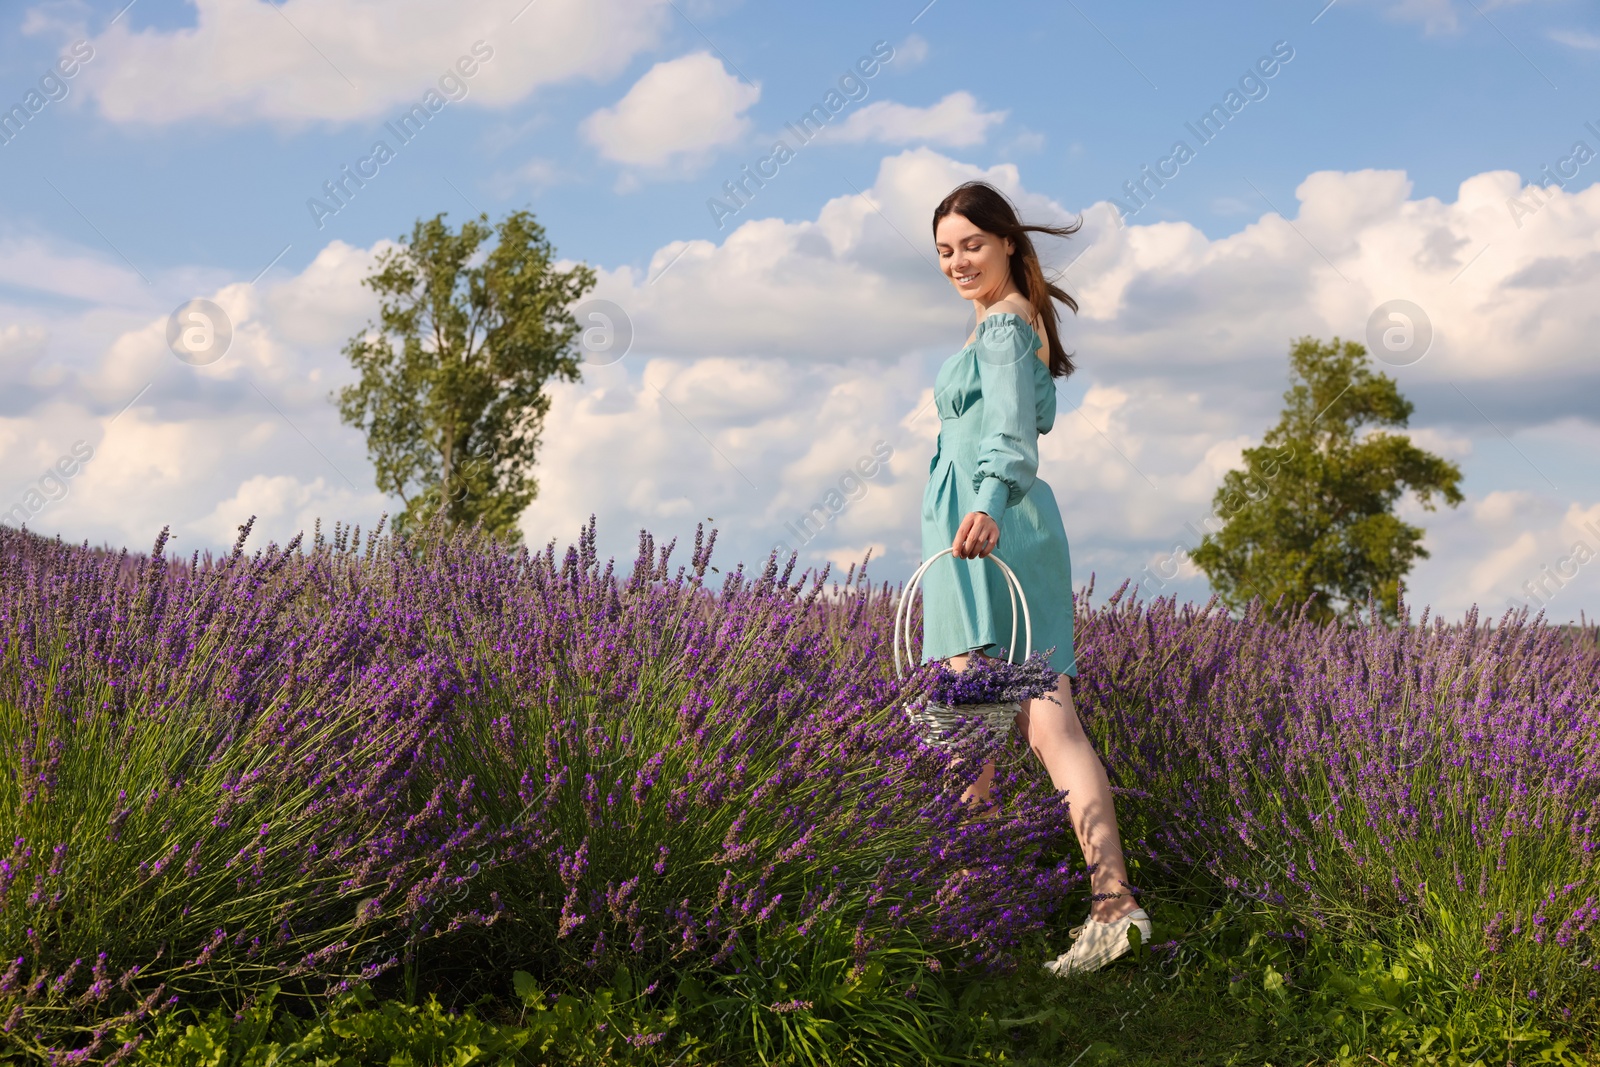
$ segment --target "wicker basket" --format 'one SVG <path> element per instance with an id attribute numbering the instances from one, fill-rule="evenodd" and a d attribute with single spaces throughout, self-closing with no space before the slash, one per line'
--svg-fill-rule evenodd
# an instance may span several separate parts
<path id="1" fill-rule="evenodd" d="M 995 736 L 1004 736 L 1015 727 L 1015 719 L 1022 707 L 1017 701 L 960 705 L 950 705 L 929 701 L 906 706 L 907 714 L 924 743 L 942 748 L 952 748 L 977 737 L 980 726 Z"/>
<path id="2" fill-rule="evenodd" d="M 1013 729 L 1022 704 L 1016 701 L 962 705 L 948 705 L 932 701 L 907 706 L 906 712 L 925 743 L 942 748 L 950 748 L 971 738 L 981 726 L 993 734 L 1003 736 Z M 915 662 L 911 637 L 911 619 L 908 606 L 930 565 L 945 555 L 953 555 L 953 549 L 947 548 L 924 561 L 908 582 L 897 608 L 892 636 L 897 676 L 904 678 L 909 665 Z M 1015 663 L 1017 609 L 1020 604 L 1025 627 L 1023 660 L 1031 653 L 1031 619 L 1020 583 L 1012 571 L 997 555 L 986 556 L 1002 570 L 1011 600 L 1012 628 L 1007 661 Z M 901 639 L 904 643 L 906 665 L 901 660 Z"/>

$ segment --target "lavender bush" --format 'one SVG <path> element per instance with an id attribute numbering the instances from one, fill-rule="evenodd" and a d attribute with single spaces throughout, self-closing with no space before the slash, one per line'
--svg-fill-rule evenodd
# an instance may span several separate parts
<path id="1" fill-rule="evenodd" d="M 934 667 L 897 681 L 888 637 L 897 591 L 852 568 L 841 583 L 778 565 L 706 583 L 715 536 L 698 536 L 687 566 L 645 534 L 626 574 L 596 558 L 593 523 L 565 553 L 510 551 L 466 533 L 398 539 L 346 530 L 261 550 L 186 560 L 98 552 L 0 529 L 0 963 L 0 1031 L 8 1043 L 66 1063 L 124 1057 L 118 1030 L 180 1002 L 237 1004 L 273 984 L 309 1001 L 403 972 L 483 992 L 520 969 L 542 982 L 596 985 L 622 964 L 645 978 L 743 966 L 765 946 L 847 931 L 854 960 L 911 947 L 977 973 L 1033 962 L 1041 933 L 1085 892 L 1060 799 L 1034 761 L 1001 761 L 1004 820 L 966 822 L 948 757 L 917 743 L 902 706 L 940 691 Z M 1167 886 L 1209 884 L 1296 929 L 1415 945 L 1462 993 L 1499 999 L 1584 1031 L 1600 1025 L 1593 936 L 1600 703 L 1596 641 L 1517 616 L 1362 628 L 1129 599 L 1125 588 L 1103 605 L 1078 597 L 1076 701 L 1110 768 L 1135 880 L 1159 902 Z"/>
<path id="2" fill-rule="evenodd" d="M 1487 996 L 1591 1033 L 1600 1023 L 1600 957 L 1592 940 L 1600 914 L 1600 874 L 1594 864 L 1600 822 L 1600 658 L 1592 628 L 1579 635 L 1512 612 L 1487 627 L 1473 610 L 1456 626 L 1403 605 L 1398 626 L 1317 626 L 1300 617 L 1274 626 L 1262 604 L 1236 619 L 1219 607 L 1129 600 L 1126 583 L 1101 608 L 1088 610 L 1088 589 L 1079 599 L 1077 704 L 1120 790 L 1119 822 L 1146 881 L 1202 872 L 1282 916 L 1286 927 L 1411 945 L 1417 958 L 1443 973 L 1463 994 Z"/>
<path id="3" fill-rule="evenodd" d="M 433 976 L 503 981 L 514 965 L 545 980 L 594 981 L 624 962 L 634 969 L 720 967 L 749 938 L 805 934 L 820 922 L 853 928 L 857 959 L 900 937 L 961 965 L 1002 967 L 1069 897 L 1080 875 L 1049 858 L 1066 829 L 1061 799 L 1038 774 L 1006 777 L 1007 823 L 963 824 L 959 794 L 967 783 L 916 742 L 896 707 L 906 696 L 886 662 L 891 592 L 852 574 L 846 583 L 735 571 L 716 592 L 703 585 L 714 538 L 698 538 L 690 566 L 675 568 L 647 535 L 626 579 L 595 557 L 593 524 L 564 555 L 504 550 L 468 534 L 395 540 L 345 531 L 247 555 L 241 540 L 229 556 L 169 562 L 163 541 L 138 561 L 0 530 L 0 702 L 9 768 L 0 789 L 0 954 L 0 1028 L 14 1044 L 67 1061 L 121 1057 L 114 1033 L 180 1000 L 246 996 L 278 980 L 290 996 L 325 997 L 423 959 Z"/>

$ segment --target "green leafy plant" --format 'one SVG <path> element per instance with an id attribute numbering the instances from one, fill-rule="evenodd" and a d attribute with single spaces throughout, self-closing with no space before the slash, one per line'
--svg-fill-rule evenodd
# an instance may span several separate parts
<path id="1" fill-rule="evenodd" d="M 685 980 L 681 988 L 685 1005 L 699 1024 L 714 1016 L 718 1051 L 737 1061 L 764 1065 L 795 1064 L 911 1065 L 938 1062 L 955 1033 L 954 1001 L 940 976 L 944 966 L 909 938 L 861 957 L 854 950 L 850 925 L 835 920 L 805 936 L 791 932 L 765 935 L 736 953 L 732 968 Z"/>

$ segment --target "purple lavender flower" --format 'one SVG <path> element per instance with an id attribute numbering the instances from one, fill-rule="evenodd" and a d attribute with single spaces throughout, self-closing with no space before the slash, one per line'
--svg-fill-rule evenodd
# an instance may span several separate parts
<path id="1" fill-rule="evenodd" d="M 964 670 L 956 671 L 940 663 L 934 667 L 932 680 L 928 688 L 928 700 L 948 706 L 955 706 L 1028 700 L 1056 691 L 1059 676 L 1049 664 L 1054 648 L 1035 652 L 1019 663 L 977 654 L 969 656 Z"/>
<path id="2" fill-rule="evenodd" d="M 979 658 L 965 671 L 894 676 L 889 634 L 896 593 L 858 573 L 796 572 L 775 558 L 707 582 L 715 533 L 698 536 L 684 565 L 646 533 L 630 569 L 598 557 L 593 521 L 566 550 L 505 548 L 463 531 L 393 539 L 349 529 L 259 550 L 182 559 L 91 550 L 0 528 L 0 693 L 18 723 L 7 753 L 18 805 L 0 827 L 1 1017 L 74 1055 L 100 1020 L 160 1012 L 169 982 L 188 996 L 220 991 L 240 973 L 306 976 L 349 989 L 431 951 L 457 960 L 527 951 L 551 977 L 596 982 L 627 966 L 730 967 L 764 938 L 839 929 L 861 957 L 905 933 L 946 968 L 1014 967 L 1086 890 L 1059 794 L 1024 748 L 996 774 L 1006 819 L 969 824 L 948 757 L 920 745 L 901 708 L 919 697 L 957 706 L 1038 698 L 1058 685 L 1044 651 L 1015 666 Z M 1116 595 L 1094 604 L 1092 583 L 1077 599 L 1075 705 L 1118 790 L 1123 839 L 1145 885 L 1202 877 L 1283 917 L 1284 929 L 1457 919 L 1465 969 L 1499 991 L 1539 989 L 1532 1011 L 1572 1002 L 1591 969 L 1562 965 L 1591 945 L 1600 902 L 1600 681 L 1595 636 L 1508 616 L 1494 626 L 1404 617 L 1396 627 L 1336 626 Z M 125 887 L 116 914 L 64 925 L 55 916 L 111 907 L 104 884 Z M 87 855 L 103 866 L 96 892 L 75 881 Z M 37 826 L 83 826 L 83 840 L 33 835 Z M 170 761 L 131 766 L 139 753 L 176 753 Z M 128 929 L 112 943 L 98 943 L 97 929 Z M 70 968 L 94 959 L 88 983 Z"/>

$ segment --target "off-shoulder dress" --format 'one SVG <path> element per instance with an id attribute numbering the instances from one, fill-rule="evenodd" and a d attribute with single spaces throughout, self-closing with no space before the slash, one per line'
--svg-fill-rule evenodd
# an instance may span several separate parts
<path id="1" fill-rule="evenodd" d="M 1038 477 L 1038 436 L 1051 430 L 1057 413 L 1054 380 L 1036 351 L 1043 342 L 1024 318 L 1012 313 L 992 313 L 979 322 L 972 342 L 945 361 L 935 380 L 935 402 L 941 423 L 923 499 L 921 519 L 923 559 L 949 547 L 966 513 L 982 510 L 997 522 L 1001 534 L 994 552 L 1014 571 L 1026 595 L 1033 628 L 1033 650 L 1055 647 L 1050 663 L 1058 673 L 1076 676 L 1071 568 L 1068 542 L 1056 500 L 1048 484 Z M 990 560 L 947 557 L 932 565 L 922 580 L 924 662 L 980 649 L 1005 656 L 1012 631 L 1011 605 L 1002 573 Z M 1016 629 L 1019 660 L 1025 627 L 1019 618 Z"/>

